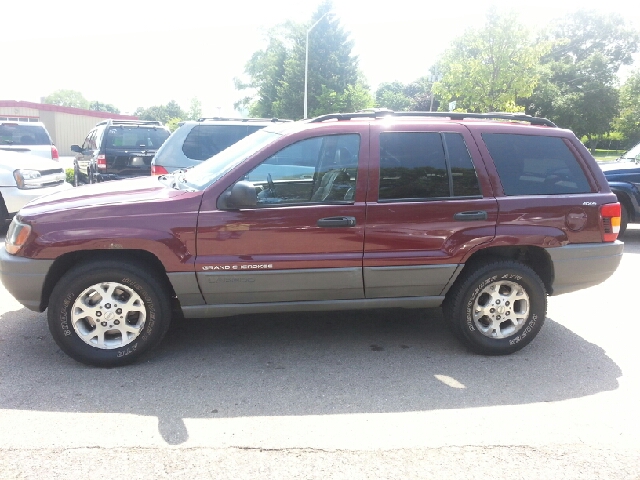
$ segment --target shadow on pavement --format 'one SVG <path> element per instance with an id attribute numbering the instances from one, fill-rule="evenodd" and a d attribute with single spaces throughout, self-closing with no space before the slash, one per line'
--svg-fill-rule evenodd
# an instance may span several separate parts
<path id="1" fill-rule="evenodd" d="M 421 411 L 558 401 L 616 389 L 621 371 L 599 346 L 590 343 L 549 318 L 537 339 L 522 351 L 507 357 L 484 357 L 467 352 L 449 332 L 439 310 L 386 310 L 307 314 L 253 315 L 221 319 L 176 321 L 159 349 L 136 365 L 118 369 L 98 369 L 77 364 L 58 349 L 48 331 L 44 315 L 21 309 L 0 315 L 0 408 L 44 411 L 126 413 L 158 417 L 159 431 L 168 444 L 179 444 L 189 439 L 183 418 L 310 415 Z"/>

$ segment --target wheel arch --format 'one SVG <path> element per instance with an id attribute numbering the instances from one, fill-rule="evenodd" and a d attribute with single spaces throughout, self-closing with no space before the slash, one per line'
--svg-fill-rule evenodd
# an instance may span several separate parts
<path id="1" fill-rule="evenodd" d="M 51 294 L 55 286 L 62 276 L 74 267 L 87 262 L 97 262 L 107 260 L 115 260 L 133 264 L 153 273 L 169 291 L 175 300 L 176 295 L 162 263 L 155 255 L 145 250 L 131 250 L 89 250 L 77 251 L 62 255 L 55 260 L 45 278 L 41 300 L 40 311 L 44 311 L 48 306 Z"/>
<path id="2" fill-rule="evenodd" d="M 530 245 L 520 245 L 516 246 L 506 246 L 488 247 L 474 252 L 466 261 L 456 280 L 464 277 L 467 272 L 478 267 L 478 266 L 492 261 L 509 260 L 517 261 L 526 265 L 532 269 L 541 279 L 548 294 L 552 294 L 555 273 L 554 272 L 553 263 L 549 255 L 544 248 Z"/>

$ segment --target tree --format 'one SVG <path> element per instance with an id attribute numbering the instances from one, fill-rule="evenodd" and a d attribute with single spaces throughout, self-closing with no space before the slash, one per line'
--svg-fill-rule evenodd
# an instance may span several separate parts
<path id="1" fill-rule="evenodd" d="M 640 142 L 640 70 L 636 70 L 627 80 L 620 90 L 620 115 L 615 122 L 616 129 L 632 144 Z"/>
<path id="2" fill-rule="evenodd" d="M 541 59 L 543 67 L 542 79 L 531 96 L 524 103 L 527 113 L 549 118 L 560 126 L 572 129 L 579 137 L 587 136 L 591 148 L 595 148 L 598 137 L 611 130 L 611 125 L 618 112 L 617 73 L 620 67 L 631 63 L 633 54 L 638 49 L 638 34 L 626 27 L 622 17 L 614 14 L 602 15 L 587 11 L 582 11 L 572 14 L 554 25 L 547 37 L 552 44 L 550 51 Z"/>
<path id="3" fill-rule="evenodd" d="M 142 120 L 155 121 L 159 121 L 167 125 L 170 121 L 174 121 L 176 123 L 185 119 L 187 115 L 174 100 L 172 100 L 165 105 L 152 106 L 146 109 L 142 107 L 138 107 L 134 113 L 134 115 L 139 117 Z"/>
<path id="4" fill-rule="evenodd" d="M 520 97 L 527 97 L 531 95 L 539 77 L 537 67 L 540 59 L 547 47 L 545 43 L 533 44 L 526 28 L 518 22 L 514 14 L 499 15 L 494 7 L 488 12 L 486 24 L 482 29 L 468 31 L 453 42 L 453 46 L 445 52 L 438 63 L 437 68 L 442 74 L 442 80 L 434 85 L 433 91 L 443 99 L 444 105 L 455 100 L 457 104 L 457 110 L 481 113 L 495 111 L 517 112 L 524 109 L 515 102 Z"/>
<path id="5" fill-rule="evenodd" d="M 89 107 L 90 110 L 108 112 L 118 114 L 120 114 L 120 110 L 113 105 L 112 104 L 108 104 L 102 103 L 98 101 L 91 101 Z"/>
<path id="6" fill-rule="evenodd" d="M 418 79 L 408 84 L 404 84 L 400 82 L 383 83 L 377 88 L 375 96 L 377 107 L 386 108 L 396 111 L 428 111 L 432 108 L 437 110 L 439 103 L 434 98 L 433 106 L 431 101 L 432 93 L 431 91 L 433 83 L 425 76 Z"/>
<path id="7" fill-rule="evenodd" d="M 191 99 L 189 111 L 187 118 L 189 120 L 193 120 L 195 121 L 202 117 L 201 101 L 196 97 Z"/>
<path id="8" fill-rule="evenodd" d="M 304 82 L 306 39 L 307 31 L 315 25 L 309 33 L 308 90 L 308 115 L 312 116 L 339 111 L 364 109 L 374 105 L 365 81 L 358 69 L 358 59 L 351 54 L 353 42 L 332 12 L 332 5 L 329 0 L 321 4 L 308 23 L 302 24 L 287 22 L 268 32 L 268 43 L 265 49 L 254 53 L 245 66 L 245 73 L 249 78 L 248 83 L 236 79 L 236 89 L 249 90 L 249 94 L 235 105 L 248 107 L 251 115 L 263 117 L 302 118 L 304 111 Z"/>
<path id="9" fill-rule="evenodd" d="M 43 103 L 54 105 L 87 109 L 89 108 L 89 101 L 80 92 L 73 90 L 60 89 L 55 91 L 43 99 Z"/>

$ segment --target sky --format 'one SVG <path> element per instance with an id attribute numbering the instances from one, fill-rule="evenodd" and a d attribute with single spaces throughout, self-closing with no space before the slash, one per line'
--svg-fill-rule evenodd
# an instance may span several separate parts
<path id="1" fill-rule="evenodd" d="M 244 95 L 235 90 L 233 79 L 243 75 L 244 66 L 254 52 L 266 46 L 266 30 L 287 20 L 307 22 L 322 0 L 280 0 L 258 1 L 183 0 L 169 3 L 143 0 L 111 0 L 107 2 L 88 2 L 84 0 L 8 1 L 3 4 L 0 40 L 6 54 L 0 63 L 0 100 L 38 101 L 58 89 L 79 90 L 87 100 L 113 104 L 125 113 L 175 100 L 186 110 L 195 96 L 201 101 L 203 116 L 235 115 L 232 104 Z M 335 13 L 355 43 L 353 53 L 358 56 L 360 67 L 373 91 L 382 82 L 400 81 L 408 83 L 428 73 L 428 69 L 455 39 L 468 28 L 482 26 L 487 11 L 492 5 L 501 10 L 514 10 L 528 27 L 535 30 L 549 24 L 552 19 L 573 13 L 580 8 L 619 13 L 632 25 L 640 31 L 640 1 L 600 0 L 515 2 L 511 0 L 460 0 L 456 2 L 440 2 L 400 0 L 381 2 L 354 0 L 333 0 Z M 633 68 L 640 68 L 639 54 Z"/>

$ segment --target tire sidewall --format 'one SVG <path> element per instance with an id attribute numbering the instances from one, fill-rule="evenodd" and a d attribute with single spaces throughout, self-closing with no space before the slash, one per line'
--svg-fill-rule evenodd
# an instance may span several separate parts
<path id="1" fill-rule="evenodd" d="M 457 317 L 461 321 L 460 332 L 474 349 L 486 354 L 506 354 L 515 352 L 530 343 L 540 330 L 546 317 L 546 294 L 539 278 L 535 277 L 523 268 L 515 267 L 495 268 L 490 267 L 482 269 L 470 278 L 468 285 L 462 295 L 463 303 Z M 529 297 L 529 315 L 524 325 L 510 336 L 498 339 L 487 337 L 476 326 L 473 317 L 473 311 L 476 300 L 487 286 L 497 281 L 508 281 L 516 283 L 524 288 Z"/>
<path id="2" fill-rule="evenodd" d="M 97 268 L 89 272 L 76 274 L 69 278 L 65 276 L 58 284 L 52 293 L 48 314 L 49 328 L 60 348 L 71 357 L 83 363 L 99 366 L 116 366 L 130 363 L 156 345 L 162 338 L 168 326 L 169 305 L 167 300 L 155 292 L 157 288 L 148 281 L 133 272 L 123 271 L 119 272 L 112 268 L 104 269 Z M 123 347 L 112 349 L 100 349 L 89 345 L 78 336 L 71 322 L 71 309 L 78 297 L 89 287 L 102 282 L 116 282 L 130 288 L 138 294 L 144 303 L 146 311 L 146 318 L 144 326 L 137 338 Z"/>

